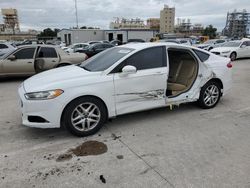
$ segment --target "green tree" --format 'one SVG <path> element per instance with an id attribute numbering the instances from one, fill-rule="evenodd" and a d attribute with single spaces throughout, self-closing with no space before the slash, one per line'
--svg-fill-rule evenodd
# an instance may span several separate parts
<path id="1" fill-rule="evenodd" d="M 39 37 L 56 37 L 57 35 L 57 31 L 58 33 L 59 29 L 56 29 L 52 30 L 51 28 L 47 28 L 43 30 L 38 36 Z"/>
<path id="2" fill-rule="evenodd" d="M 211 25 L 210 25 L 208 26 L 204 29 L 204 30 L 202 34 L 205 36 L 209 36 L 210 39 L 214 39 L 216 36 L 216 34 L 217 28 L 215 28 Z"/>
<path id="3" fill-rule="evenodd" d="M 79 28 L 81 29 L 87 29 L 87 27 L 86 26 L 82 26 L 82 27 Z"/>

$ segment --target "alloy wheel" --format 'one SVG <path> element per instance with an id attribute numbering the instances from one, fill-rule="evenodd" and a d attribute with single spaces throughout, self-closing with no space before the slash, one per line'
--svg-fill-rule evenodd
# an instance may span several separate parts
<path id="1" fill-rule="evenodd" d="M 209 106 L 209 107 L 214 105 L 215 104 L 216 104 L 219 99 L 220 91 L 219 93 L 219 88 L 215 85 L 211 85 L 205 90 L 204 97 L 203 96 L 205 105 Z"/>
<path id="2" fill-rule="evenodd" d="M 94 104 L 89 102 L 87 102 L 79 105 L 72 111 L 71 118 L 71 122 L 75 129 L 76 129 L 82 132 L 86 132 L 91 130 L 95 128 L 98 124 L 101 118 L 101 114 L 100 110 L 97 105 Z"/>

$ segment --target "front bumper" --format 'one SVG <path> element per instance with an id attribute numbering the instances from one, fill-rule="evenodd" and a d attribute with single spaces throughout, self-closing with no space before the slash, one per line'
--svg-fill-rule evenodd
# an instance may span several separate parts
<path id="1" fill-rule="evenodd" d="M 20 99 L 20 104 L 22 116 L 22 124 L 29 127 L 42 128 L 59 128 L 60 126 L 60 122 L 63 106 L 60 100 L 56 99 L 44 100 L 27 100 L 24 95 L 26 93 L 23 85 L 21 85 L 18 90 L 19 95 Z M 45 120 L 47 120 L 43 122 L 39 122 L 31 118 L 32 117 L 39 117 Z"/>

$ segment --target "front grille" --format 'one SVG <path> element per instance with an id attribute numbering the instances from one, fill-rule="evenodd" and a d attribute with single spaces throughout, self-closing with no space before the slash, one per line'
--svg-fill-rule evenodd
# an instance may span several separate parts
<path id="1" fill-rule="evenodd" d="M 220 52 L 211 52 L 217 55 L 220 55 Z"/>

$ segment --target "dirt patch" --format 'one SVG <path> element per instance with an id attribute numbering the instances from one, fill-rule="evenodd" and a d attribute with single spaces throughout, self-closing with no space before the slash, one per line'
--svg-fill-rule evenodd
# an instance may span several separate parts
<path id="1" fill-rule="evenodd" d="M 103 142 L 93 141 L 88 141 L 75 148 L 70 150 L 74 155 L 79 156 L 98 155 L 108 152 L 107 151 L 108 149 L 106 144 L 102 143 Z"/>
<path id="2" fill-rule="evenodd" d="M 68 161 L 68 160 L 72 159 L 73 155 L 78 156 L 84 156 L 95 155 L 99 155 L 107 152 L 108 149 L 106 144 L 102 143 L 103 142 L 93 141 L 87 141 L 80 145 L 75 148 L 69 150 L 67 153 L 59 155 L 56 160 L 58 162 Z"/>

